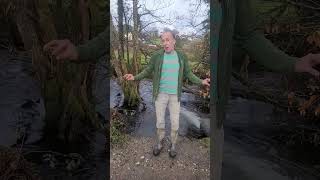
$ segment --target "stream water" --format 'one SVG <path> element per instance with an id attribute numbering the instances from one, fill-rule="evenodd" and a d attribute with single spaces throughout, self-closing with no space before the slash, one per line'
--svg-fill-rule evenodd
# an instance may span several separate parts
<path id="1" fill-rule="evenodd" d="M 300 144 L 300 148 L 288 146 L 284 143 L 278 141 L 274 138 L 284 132 L 280 132 L 277 124 L 295 119 L 297 119 L 297 117 L 266 103 L 253 100 L 249 100 L 241 98 L 233 97 L 230 101 L 226 117 L 225 128 L 224 162 L 223 171 L 224 179 L 229 179 L 233 177 L 240 179 L 296 179 L 306 180 L 319 179 L 320 173 L 317 163 L 311 164 L 310 158 L 317 158 L 318 154 L 314 152 L 315 148 L 305 149 Z"/>

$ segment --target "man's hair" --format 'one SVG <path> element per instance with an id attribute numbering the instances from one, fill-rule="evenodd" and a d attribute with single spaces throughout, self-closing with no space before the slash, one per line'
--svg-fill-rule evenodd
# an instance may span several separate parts
<path id="1" fill-rule="evenodd" d="M 171 33 L 172 37 L 176 40 L 176 38 L 177 34 L 172 30 L 168 28 L 164 28 L 163 32 L 161 33 L 160 38 L 161 38 L 163 33 Z"/>

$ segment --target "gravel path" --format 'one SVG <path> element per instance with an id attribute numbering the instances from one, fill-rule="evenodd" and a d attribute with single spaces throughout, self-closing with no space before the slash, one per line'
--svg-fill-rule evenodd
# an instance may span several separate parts
<path id="1" fill-rule="evenodd" d="M 189 139 L 185 137 L 179 137 L 177 150 L 178 154 L 175 159 L 171 159 L 168 154 L 168 140 L 166 140 L 164 149 L 160 155 L 156 157 L 152 155 L 152 147 L 154 143 L 154 138 L 148 137 L 129 136 L 126 144 L 121 147 L 116 147 L 111 150 L 110 155 L 111 159 L 110 163 L 111 167 L 111 179 L 165 179 L 169 180 L 178 179 L 209 179 L 210 173 L 209 162 L 210 158 L 209 153 L 209 148 L 204 144 L 202 140 L 194 139 Z"/>

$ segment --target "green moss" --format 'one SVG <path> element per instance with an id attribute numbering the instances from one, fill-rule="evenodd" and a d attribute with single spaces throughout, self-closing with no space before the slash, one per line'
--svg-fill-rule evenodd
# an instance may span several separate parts
<path id="1" fill-rule="evenodd" d="M 121 146 L 125 144 L 127 140 L 127 135 L 123 133 L 118 129 L 117 128 L 116 126 L 111 126 L 110 128 L 111 144 L 113 146 Z"/>
<path id="2" fill-rule="evenodd" d="M 203 137 L 200 141 L 200 142 L 204 147 L 209 148 L 210 148 L 210 138 L 208 137 L 204 138 Z"/>
<path id="3" fill-rule="evenodd" d="M 121 146 L 125 144 L 127 140 L 127 136 L 125 133 L 125 129 L 127 128 L 125 122 L 125 120 L 120 118 L 118 113 L 117 115 L 113 115 L 111 119 L 110 134 L 110 138 L 111 146 Z"/>

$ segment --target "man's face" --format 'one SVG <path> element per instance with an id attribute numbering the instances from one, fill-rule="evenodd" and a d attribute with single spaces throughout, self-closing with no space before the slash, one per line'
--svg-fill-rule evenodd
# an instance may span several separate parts
<path id="1" fill-rule="evenodd" d="M 161 37 L 163 47 L 164 47 L 165 52 L 169 53 L 173 51 L 175 46 L 176 41 L 175 40 L 173 37 L 173 35 L 169 32 L 164 32 Z"/>

